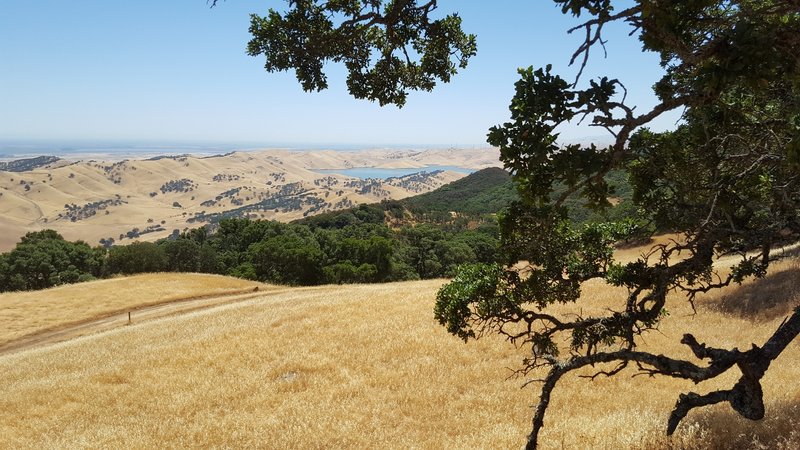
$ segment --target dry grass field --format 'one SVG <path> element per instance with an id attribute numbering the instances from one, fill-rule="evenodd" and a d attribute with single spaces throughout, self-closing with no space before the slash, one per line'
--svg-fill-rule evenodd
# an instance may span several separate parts
<path id="1" fill-rule="evenodd" d="M 248 291 L 252 291 L 255 287 L 266 288 L 263 284 L 246 280 L 209 274 L 186 274 L 165 273 L 137 275 L 125 278 L 116 278 L 80 284 L 65 285 L 42 291 L 8 293 L 0 294 L 0 338 L 0 345 L 20 337 L 45 330 L 53 329 L 96 318 L 115 312 L 140 308 L 151 305 L 198 297 Z"/>
<path id="2" fill-rule="evenodd" d="M 463 344 L 431 319 L 435 293 L 443 280 L 378 285 L 330 286 L 269 292 L 250 300 L 118 329 L 43 348 L 0 356 L 0 448 L 142 448 L 167 447 L 274 448 L 520 448 L 525 442 L 537 390 L 520 388 L 524 379 L 508 377 L 523 355 L 496 337 Z M 568 375 L 554 392 L 542 439 L 544 448 L 672 448 L 676 449 L 793 448 L 800 446 L 800 386 L 800 344 L 794 342 L 770 369 L 764 381 L 767 417 L 758 423 L 742 420 L 724 404 L 691 413 L 671 439 L 664 436 L 666 419 L 680 392 L 728 387 L 735 375 L 699 386 L 671 379 L 634 377 L 631 370 L 611 379 L 591 381 Z M 676 356 L 691 357 L 678 342 L 686 330 L 711 345 L 743 347 L 762 342 L 800 299 L 800 265 L 783 262 L 772 277 L 702 299 L 694 316 L 686 303 L 675 297 L 659 330 L 645 336 L 643 345 Z M 587 285 L 583 314 L 611 305 L 618 292 L 596 283 Z M 767 309 L 754 308 L 762 291 L 769 294 Z M 103 284 L 94 284 L 91 289 L 102 296 Z"/>

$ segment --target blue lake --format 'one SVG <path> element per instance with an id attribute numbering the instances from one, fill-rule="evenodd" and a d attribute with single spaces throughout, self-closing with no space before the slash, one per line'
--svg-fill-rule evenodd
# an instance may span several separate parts
<path id="1" fill-rule="evenodd" d="M 364 179 L 368 178 L 385 179 L 393 177 L 398 177 L 424 171 L 431 172 L 440 170 L 451 171 L 468 174 L 475 172 L 475 170 L 461 167 L 451 166 L 427 166 L 423 168 L 404 168 L 396 169 L 374 168 L 365 167 L 345 169 L 322 169 L 313 171 L 322 174 L 337 174 Z"/>

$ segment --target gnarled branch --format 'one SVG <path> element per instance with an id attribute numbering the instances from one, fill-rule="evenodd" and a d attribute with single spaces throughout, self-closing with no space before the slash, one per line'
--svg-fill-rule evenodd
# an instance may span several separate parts
<path id="1" fill-rule="evenodd" d="M 566 374 L 584 367 L 602 363 L 617 362 L 622 364 L 637 362 L 648 375 L 660 375 L 691 380 L 698 383 L 717 377 L 735 365 L 743 373 L 731 390 L 716 391 L 703 395 L 693 393 L 681 394 L 668 421 L 667 433 L 671 435 L 682 420 L 692 409 L 722 402 L 729 402 L 734 410 L 746 419 L 757 420 L 763 418 L 765 411 L 760 381 L 770 364 L 800 333 L 800 307 L 784 321 L 762 347 L 753 346 L 749 351 L 742 352 L 737 349 L 726 350 L 709 347 L 700 343 L 689 333 L 680 341 L 689 347 L 698 358 L 711 360 L 707 367 L 701 367 L 691 362 L 646 352 L 625 350 L 572 357 L 565 361 L 554 363 L 544 380 L 539 402 L 533 420 L 533 427 L 526 448 L 535 449 L 552 393 L 559 380 Z"/>

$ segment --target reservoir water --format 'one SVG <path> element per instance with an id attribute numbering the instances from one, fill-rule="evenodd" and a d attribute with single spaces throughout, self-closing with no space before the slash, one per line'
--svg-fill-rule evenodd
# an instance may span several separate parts
<path id="1" fill-rule="evenodd" d="M 475 172 L 475 170 L 454 166 L 427 166 L 423 168 L 401 168 L 397 169 L 375 168 L 364 167 L 344 169 L 324 169 L 314 170 L 314 172 L 325 174 L 337 174 L 364 179 L 368 178 L 381 179 L 385 179 L 393 177 L 399 177 L 420 172 L 431 172 L 440 170 L 451 171 L 468 174 Z"/>

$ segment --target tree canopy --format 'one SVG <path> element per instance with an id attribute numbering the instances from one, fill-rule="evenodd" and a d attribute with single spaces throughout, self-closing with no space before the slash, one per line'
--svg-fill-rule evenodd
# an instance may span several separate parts
<path id="1" fill-rule="evenodd" d="M 800 309 L 790 316 L 763 345 L 744 350 L 709 347 L 688 333 L 682 340 L 703 363 L 638 350 L 641 334 L 654 328 L 664 314 L 669 291 L 682 292 L 690 302 L 699 294 L 766 274 L 771 263 L 786 255 L 778 250 L 800 239 L 800 2 L 796 0 L 639 0 L 624 2 L 609 0 L 553 0 L 563 12 L 582 20 L 571 30 L 583 33 L 585 40 L 570 57 L 578 65 L 578 77 L 571 83 L 548 67 L 522 69 L 510 107 L 511 120 L 490 130 L 487 142 L 499 148 L 504 166 L 512 173 L 520 198 L 501 220 L 503 264 L 466 265 L 438 294 L 435 317 L 451 332 L 466 340 L 494 331 L 531 350 L 520 371 L 547 368 L 527 447 L 535 449 L 552 391 L 564 374 L 593 364 L 616 363 L 615 369 L 601 372 L 611 376 L 633 363 L 645 374 L 689 379 L 699 383 L 735 369 L 741 373 L 732 387 L 705 394 L 681 394 L 667 423 L 670 435 L 691 409 L 725 401 L 744 418 L 759 419 L 765 415 L 760 382 L 770 364 L 800 332 Z M 355 97 L 402 105 L 409 89 L 431 90 L 436 79 L 446 82 L 476 52 L 475 37 L 464 32 L 456 13 L 432 20 L 438 2 L 409 0 L 327 1 L 290 1 L 287 13 L 270 10 L 268 17 L 252 16 L 250 54 L 265 56 L 267 71 L 294 69 L 305 90 L 326 88 L 323 63 L 343 62 L 349 71 L 348 88 Z M 653 86 L 659 104 L 644 112 L 627 103 L 625 87 L 613 76 L 581 81 L 581 73 L 592 48 L 603 44 L 603 27 L 612 22 L 625 22 L 646 52 L 658 53 L 665 75 Z M 621 221 L 576 226 L 569 218 L 570 199 L 577 197 L 594 208 L 608 207 L 610 191 L 606 176 L 615 169 L 629 173 L 634 204 L 652 230 L 670 230 L 682 238 L 653 248 L 649 255 L 625 264 L 614 261 L 613 243 L 642 231 L 641 223 Z M 582 284 L 593 279 L 628 288 L 617 309 L 596 317 L 558 317 L 548 312 L 552 304 L 580 302 Z M 563 123 L 584 120 L 611 133 L 615 141 L 609 146 L 559 145 L 556 129 Z M 683 111 L 682 123 L 672 132 L 655 133 L 645 127 L 657 117 L 676 108 Z M 714 263 L 722 256 L 739 258 L 729 272 L 722 273 Z M 435 244 L 414 262 L 423 270 Z M 514 269 L 520 261 L 527 263 L 525 273 Z M 421 229 L 414 238 L 429 239 Z"/>
<path id="2" fill-rule="evenodd" d="M 448 82 L 458 69 L 466 67 L 470 57 L 476 54 L 476 36 L 465 34 L 461 28 L 461 19 L 456 13 L 432 20 L 432 14 L 437 8 L 437 0 L 422 2 L 407 0 L 395 0 L 387 3 L 381 0 L 340 0 L 334 1 L 292 0 L 288 11 L 283 14 L 271 8 L 266 16 L 252 15 L 250 29 L 252 37 L 247 47 L 248 55 L 265 57 L 265 69 L 270 72 L 294 70 L 299 82 L 306 91 L 318 91 L 329 87 L 323 66 L 328 62 L 344 63 L 348 71 L 347 86 L 350 93 L 357 98 L 377 101 L 382 105 L 391 103 L 402 107 L 410 90 L 433 90 L 437 81 Z"/>
<path id="3" fill-rule="evenodd" d="M 102 254 L 95 251 L 82 241 L 72 242 L 67 241 L 59 234 L 52 230 L 28 232 L 12 251 L 0 255 L 0 292 L 8 290 L 27 290 L 42 289 L 64 284 L 90 280 L 99 275 L 102 262 Z"/>

